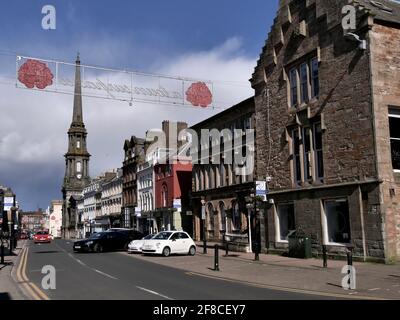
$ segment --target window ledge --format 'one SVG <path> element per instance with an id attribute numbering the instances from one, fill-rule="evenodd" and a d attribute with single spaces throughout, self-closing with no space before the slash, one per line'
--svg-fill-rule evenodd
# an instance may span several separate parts
<path id="1" fill-rule="evenodd" d="M 323 245 L 329 246 L 336 247 L 343 247 L 343 248 L 351 246 L 351 243 L 341 243 L 329 242 Z"/>

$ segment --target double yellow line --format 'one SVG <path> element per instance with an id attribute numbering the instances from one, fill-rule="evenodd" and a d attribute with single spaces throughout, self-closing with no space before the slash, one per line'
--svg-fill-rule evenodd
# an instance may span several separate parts
<path id="1" fill-rule="evenodd" d="M 17 271 L 17 280 L 25 289 L 34 300 L 50 300 L 50 298 L 40 289 L 33 283 L 29 281 L 28 277 L 26 275 L 27 258 L 28 254 L 29 248 L 26 247 L 22 249 L 21 255 L 21 259 L 18 266 Z"/>

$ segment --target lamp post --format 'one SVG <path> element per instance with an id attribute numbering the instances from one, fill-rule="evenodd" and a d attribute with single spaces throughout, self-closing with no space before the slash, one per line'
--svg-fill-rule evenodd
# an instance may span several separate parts
<path id="1" fill-rule="evenodd" d="M 206 202 L 204 198 L 202 198 L 201 201 L 202 208 L 202 212 L 203 230 L 203 254 L 207 254 L 207 248 L 206 231 L 206 215 L 205 206 Z"/>
<path id="2" fill-rule="evenodd" d="M 249 247 L 251 251 L 252 249 L 252 227 L 251 218 L 251 214 L 253 207 L 252 203 L 250 203 L 251 199 L 251 197 L 248 201 L 246 198 L 247 205 L 246 203 L 246 206 L 248 210 L 248 229 Z"/>

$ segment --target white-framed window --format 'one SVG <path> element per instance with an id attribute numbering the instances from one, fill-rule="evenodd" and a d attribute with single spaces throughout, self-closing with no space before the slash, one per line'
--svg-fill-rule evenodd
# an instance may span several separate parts
<path id="1" fill-rule="evenodd" d="M 389 120 L 390 142 L 391 150 L 392 166 L 394 171 L 396 172 L 400 172 L 400 108 L 389 108 Z"/>
<path id="2" fill-rule="evenodd" d="M 313 126 L 313 136 L 315 163 L 315 172 L 316 180 L 320 181 L 324 179 L 324 173 L 323 152 L 323 145 L 322 132 L 322 128 L 321 123 L 315 123 Z"/>
<path id="3" fill-rule="evenodd" d="M 288 242 L 288 237 L 292 231 L 296 229 L 294 209 L 294 203 L 287 203 L 285 204 L 280 204 L 276 206 L 275 215 L 275 224 L 276 242 Z"/>
<path id="4" fill-rule="evenodd" d="M 289 88 L 290 93 L 289 99 L 291 107 L 297 107 L 299 104 L 306 103 L 310 100 L 310 97 L 315 98 L 319 96 L 320 87 L 319 80 L 319 62 L 317 57 L 312 57 L 314 58 L 308 60 L 304 60 L 295 66 L 291 68 L 288 72 Z"/>
<path id="5" fill-rule="evenodd" d="M 308 102 L 309 98 L 309 94 L 308 92 L 309 88 L 308 73 L 308 68 L 307 63 L 303 63 L 300 67 L 300 101 L 301 103 L 305 103 Z"/>
<path id="6" fill-rule="evenodd" d="M 304 159 L 303 164 L 304 162 L 304 177 L 305 181 L 311 182 L 313 177 L 312 166 L 312 141 L 311 128 L 307 127 L 303 129 L 303 143 Z"/>
<path id="7" fill-rule="evenodd" d="M 296 107 L 298 104 L 298 87 L 297 74 L 297 70 L 298 69 L 294 68 L 289 71 L 290 85 L 290 97 L 291 105 L 292 107 Z"/>
<path id="8" fill-rule="evenodd" d="M 76 167 L 76 169 L 77 173 L 81 173 L 82 171 L 82 166 L 81 162 L 77 162 Z"/>
<path id="9" fill-rule="evenodd" d="M 341 199 L 331 199 L 323 201 L 322 212 L 322 225 L 324 241 L 324 244 L 345 245 L 351 242 L 351 230 L 350 221 L 348 200 L 345 198 Z"/>
<path id="10" fill-rule="evenodd" d="M 77 149 L 80 149 L 81 145 L 80 139 L 79 141 L 78 139 L 76 143 L 77 145 Z"/>
<path id="11" fill-rule="evenodd" d="M 296 184 L 296 185 L 300 185 L 302 180 L 301 173 L 301 169 L 300 148 L 300 137 L 298 128 L 297 128 L 292 131 L 293 156 L 293 160 L 294 180 Z"/>
<path id="12" fill-rule="evenodd" d="M 311 90 L 311 94 L 312 98 L 320 96 L 319 95 L 320 86 L 319 83 L 319 62 L 317 57 L 316 57 L 311 60 L 310 67 L 311 73 L 310 71 Z"/>

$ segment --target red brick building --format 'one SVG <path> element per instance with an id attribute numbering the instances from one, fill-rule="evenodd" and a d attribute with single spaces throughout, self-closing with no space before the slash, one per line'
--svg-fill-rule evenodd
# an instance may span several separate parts
<path id="1" fill-rule="evenodd" d="M 190 214 L 191 210 L 190 205 L 190 196 L 192 184 L 192 164 L 188 162 L 189 158 L 169 156 L 177 150 L 169 148 L 170 122 L 164 120 L 162 129 L 166 136 L 167 146 L 166 151 L 161 152 L 155 161 L 154 170 L 154 180 L 155 184 L 154 188 L 155 208 L 154 217 L 156 221 L 158 230 L 177 230 L 182 229 L 190 234 L 193 234 L 192 217 Z M 176 123 L 176 128 L 178 132 L 187 128 L 187 123 Z M 178 143 L 177 148 L 181 147 Z"/>

